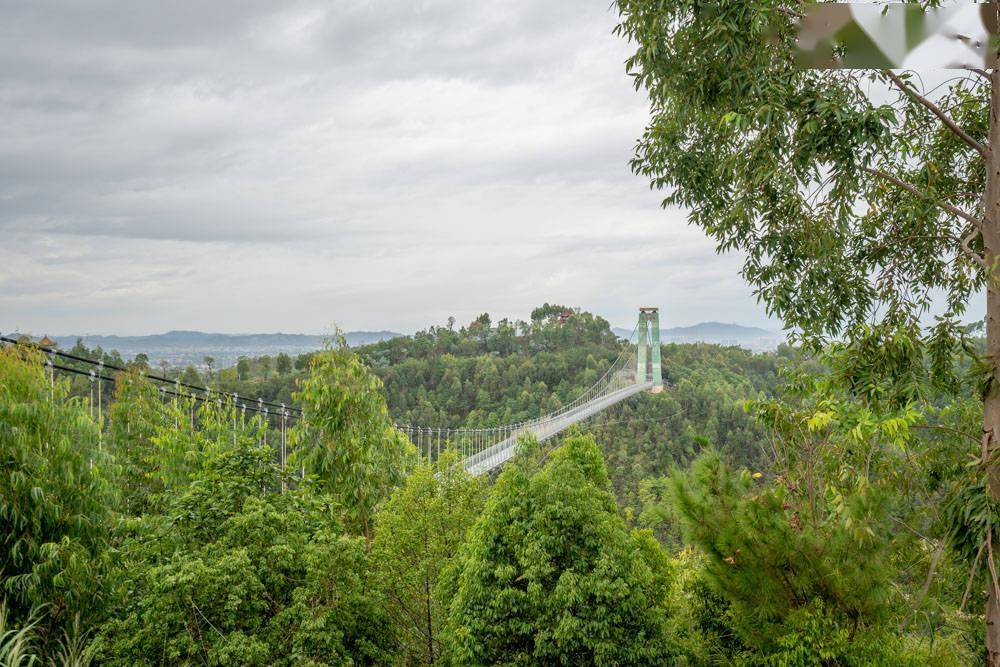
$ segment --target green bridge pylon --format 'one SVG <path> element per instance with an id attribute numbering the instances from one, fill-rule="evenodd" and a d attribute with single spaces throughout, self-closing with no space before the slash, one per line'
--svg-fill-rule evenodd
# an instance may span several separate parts
<path id="1" fill-rule="evenodd" d="M 659 317 L 658 307 L 644 307 L 640 309 L 638 329 L 638 343 L 636 381 L 641 384 L 652 381 L 651 392 L 656 393 L 663 390 L 661 359 L 661 351 Z"/>

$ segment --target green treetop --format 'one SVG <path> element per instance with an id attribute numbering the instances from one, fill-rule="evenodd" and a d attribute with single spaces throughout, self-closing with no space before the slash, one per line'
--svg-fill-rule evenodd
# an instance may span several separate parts
<path id="1" fill-rule="evenodd" d="M 378 564 L 378 585 L 386 608 L 393 618 L 407 664 L 433 664 L 442 656 L 441 632 L 447 617 L 450 590 L 443 580 L 442 573 L 460 550 L 468 530 L 481 512 L 488 490 L 485 480 L 470 476 L 459 464 L 459 457 L 453 452 L 448 452 L 432 466 L 419 465 L 395 491 L 376 515 L 375 538 L 372 554 L 374 562 Z"/>
<path id="2" fill-rule="evenodd" d="M 414 450 L 405 436 L 396 429 L 390 420 L 378 377 L 345 346 L 328 348 L 312 358 L 310 373 L 293 397 L 302 407 L 304 416 L 294 432 L 295 461 L 317 476 L 326 491 L 340 502 L 355 527 L 371 542 L 370 520 L 376 506 L 400 481 Z"/>
<path id="3" fill-rule="evenodd" d="M 457 585 L 446 629 L 450 659 L 458 665 L 504 664 L 513 665 L 637 665 L 664 664 L 672 652 L 670 621 L 666 609 L 670 578 L 667 558 L 648 533 L 629 532 L 619 516 L 600 451 L 591 437 L 575 435 L 551 454 L 551 461 L 538 471 L 530 461 L 515 462 L 502 473 L 457 563 Z"/>
<path id="4" fill-rule="evenodd" d="M 103 606 L 102 557 L 107 545 L 109 510 L 115 504 L 108 474 L 107 458 L 99 449 L 98 428 L 79 399 L 68 399 L 68 382 L 49 382 L 41 354 L 18 346 L 0 348 L 0 474 L 0 597 L 6 598 L 11 623 L 20 624 L 32 617 L 32 608 L 45 604 L 46 616 L 40 628 L 43 640 L 53 639 L 51 631 L 77 614 L 86 619 L 97 615 Z"/>

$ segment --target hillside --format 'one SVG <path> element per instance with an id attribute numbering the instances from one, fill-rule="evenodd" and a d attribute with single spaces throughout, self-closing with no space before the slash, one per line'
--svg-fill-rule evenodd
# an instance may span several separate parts
<path id="1" fill-rule="evenodd" d="M 561 316 L 566 307 L 546 304 L 534 310 L 529 321 L 493 321 L 486 313 L 464 326 L 433 326 L 412 335 L 399 335 L 354 349 L 382 381 L 390 415 L 396 423 L 435 427 L 483 427 L 528 420 L 567 404 L 597 380 L 620 353 L 621 344 L 604 317 L 578 311 L 565 320 Z M 717 446 L 733 461 L 747 466 L 759 460 L 761 430 L 740 407 L 740 400 L 774 392 L 781 356 L 706 343 L 681 343 L 663 345 L 663 377 L 672 389 L 659 395 L 644 394 L 591 418 L 582 428 L 600 436 L 620 504 L 638 521 L 644 507 L 639 491 L 643 481 L 665 474 L 672 465 L 690 460 L 707 445 Z M 208 384 L 225 391 L 293 404 L 297 385 L 308 373 L 308 360 L 315 347 L 294 357 L 290 369 L 279 373 L 273 361 L 252 357 L 241 375 L 235 367 L 209 373 L 204 369 L 171 370 L 168 374 L 197 385 Z"/>
<path id="2" fill-rule="evenodd" d="M 486 331 L 481 325 L 489 320 L 487 314 L 460 330 L 441 327 L 359 348 L 358 352 L 382 378 L 389 411 L 397 422 L 430 426 L 484 427 L 530 419 L 567 404 L 597 380 L 620 353 L 620 344 L 605 319 L 582 311 L 562 322 L 554 310 L 539 308 L 530 322 L 502 322 Z M 641 491 L 645 482 L 666 474 L 673 465 L 687 463 L 708 445 L 718 447 L 735 464 L 753 466 L 760 460 L 763 431 L 741 407 L 741 400 L 774 393 L 781 356 L 772 353 L 756 354 L 747 350 L 704 343 L 682 343 L 663 347 L 663 377 L 671 388 L 660 394 L 643 394 L 591 418 L 581 428 L 596 435 L 602 446 L 619 503 L 639 526 L 645 505 Z"/>
<path id="3" fill-rule="evenodd" d="M 398 335 L 354 349 L 381 380 L 390 415 L 396 423 L 435 427 L 485 427 L 528 420 L 567 404 L 597 380 L 620 353 L 621 344 L 605 318 L 578 311 L 565 320 L 561 316 L 566 307 L 546 304 L 534 310 L 530 321 L 494 321 L 485 313 L 465 326 L 433 326 L 412 335 Z M 774 393 L 781 356 L 707 343 L 667 343 L 663 349 L 663 377 L 671 389 L 658 395 L 644 394 L 591 418 L 581 427 L 596 434 L 604 449 L 620 504 L 638 521 L 644 506 L 639 492 L 643 481 L 665 474 L 672 465 L 688 461 L 710 444 L 721 449 L 731 461 L 748 466 L 759 460 L 762 431 L 740 407 L 740 400 Z M 308 373 L 309 358 L 318 345 L 290 358 L 286 371 L 279 370 L 274 357 L 252 356 L 242 367 L 169 369 L 166 374 L 189 383 L 295 405 L 294 392 Z M 89 390 L 85 379 L 73 380 L 84 395 Z M 201 338 L 179 333 L 171 340 Z"/>

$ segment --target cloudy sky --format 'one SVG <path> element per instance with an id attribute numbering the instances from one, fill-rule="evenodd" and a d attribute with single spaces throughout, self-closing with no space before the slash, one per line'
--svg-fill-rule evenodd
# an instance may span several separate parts
<path id="1" fill-rule="evenodd" d="M 0 43 L 0 332 L 141 334 L 171 330 L 327 332 L 335 322 L 345 328 L 411 331 L 455 317 L 463 323 L 481 312 L 522 318 L 543 301 L 560 302 L 599 312 L 617 325 L 630 326 L 640 305 L 660 305 L 666 325 L 722 320 L 780 328 L 767 320 L 738 275 L 740 257 L 716 257 L 712 244 L 676 210 L 660 210 L 658 197 L 626 165 L 647 118 L 646 105 L 623 72 L 628 46 L 611 34 L 617 19 L 607 0 L 434 0 L 374 0 L 306 2 L 111 3 L 4 3 Z"/>

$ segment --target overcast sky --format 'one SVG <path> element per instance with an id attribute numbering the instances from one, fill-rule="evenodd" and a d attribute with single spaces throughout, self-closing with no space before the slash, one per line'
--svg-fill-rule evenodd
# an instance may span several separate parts
<path id="1" fill-rule="evenodd" d="M 335 323 L 347 329 L 390 329 L 408 332 L 455 317 L 465 323 L 481 312 L 522 318 L 544 301 L 584 307 L 622 326 L 632 326 L 638 306 L 659 305 L 665 326 L 718 320 L 773 327 L 738 275 L 740 257 L 715 255 L 713 244 L 677 210 L 660 210 L 659 196 L 626 165 L 647 118 L 647 104 L 623 72 L 628 47 L 611 33 L 617 19 L 607 0 L 441 0 L 393 0 L 279 3 L 242 1 L 193 3 L 3 2 L 2 5 L 0 76 L 0 332 L 141 334 L 168 330 L 328 332 Z"/>

